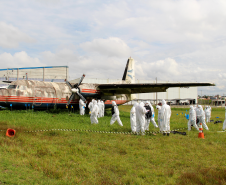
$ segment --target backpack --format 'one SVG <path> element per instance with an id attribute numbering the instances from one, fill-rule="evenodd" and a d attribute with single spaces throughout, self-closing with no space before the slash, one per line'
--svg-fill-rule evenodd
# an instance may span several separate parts
<path id="1" fill-rule="evenodd" d="M 114 107 L 114 106 L 113 105 L 111 111 L 113 116 L 114 112 L 115 114 Z"/>
<path id="2" fill-rule="evenodd" d="M 143 106 L 147 109 L 145 110 L 150 110 L 145 114 L 145 118 L 148 119 L 152 117 L 152 113 L 151 108 L 148 104 L 148 106 Z"/>

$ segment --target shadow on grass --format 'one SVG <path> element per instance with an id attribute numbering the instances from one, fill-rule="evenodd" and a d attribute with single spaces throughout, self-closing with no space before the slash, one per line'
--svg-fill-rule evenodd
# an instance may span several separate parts
<path id="1" fill-rule="evenodd" d="M 191 184 L 197 184 L 204 185 L 209 184 L 213 185 L 216 184 L 220 185 L 222 184 L 226 184 L 226 169 L 210 168 L 203 168 L 205 169 L 198 170 L 194 172 L 190 172 L 184 173 L 180 176 L 178 180 L 178 184 L 182 185 Z"/>
<path id="2" fill-rule="evenodd" d="M 5 121 L 0 121 L 0 130 L 4 130 L 5 131 L 10 128 L 11 129 L 13 129 L 20 132 L 24 132 L 26 129 L 20 126 L 18 126 L 12 125 Z"/>

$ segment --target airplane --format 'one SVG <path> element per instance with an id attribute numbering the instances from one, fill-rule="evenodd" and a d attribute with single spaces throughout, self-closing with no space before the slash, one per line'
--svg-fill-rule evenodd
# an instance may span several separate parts
<path id="1" fill-rule="evenodd" d="M 65 83 L 50 82 L 29 80 L 22 80 L 12 81 L 8 87 L 4 89 L 0 89 L 0 106 L 16 109 L 24 109 L 28 107 L 31 107 L 35 109 L 45 109 L 57 107 L 58 108 L 66 108 L 70 107 L 78 108 L 79 102 L 79 98 L 88 103 L 93 99 L 100 99 L 104 100 L 105 108 L 111 108 L 113 99 L 117 105 L 120 105 L 126 103 L 136 98 L 134 94 L 139 93 L 162 92 L 166 92 L 167 89 L 171 87 L 181 87 L 204 86 L 216 86 L 212 83 L 156 83 L 145 83 L 141 84 L 139 83 L 135 83 L 135 73 L 134 60 L 130 57 L 127 61 L 122 80 L 117 82 L 105 84 L 85 83 L 81 83 L 85 77 L 84 73 L 83 75 L 78 83 L 73 84 L 65 80 Z"/>

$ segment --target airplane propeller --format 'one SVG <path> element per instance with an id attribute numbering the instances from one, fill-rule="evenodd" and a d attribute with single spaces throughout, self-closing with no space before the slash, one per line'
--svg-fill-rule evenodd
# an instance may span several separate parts
<path id="1" fill-rule="evenodd" d="M 75 94 L 77 94 L 85 103 L 86 101 L 86 99 L 80 94 L 80 90 L 79 87 L 83 80 L 85 76 L 85 75 L 84 73 L 80 80 L 78 84 L 76 86 L 76 84 L 73 86 L 66 80 L 67 85 L 71 88 L 72 94 L 69 99 L 67 103 L 68 106 L 73 98 L 74 98 Z"/>

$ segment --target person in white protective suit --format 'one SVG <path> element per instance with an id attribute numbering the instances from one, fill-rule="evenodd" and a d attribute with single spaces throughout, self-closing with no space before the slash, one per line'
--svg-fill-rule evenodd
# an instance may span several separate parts
<path id="1" fill-rule="evenodd" d="M 102 100 L 100 100 L 101 109 L 100 113 L 100 117 L 103 117 L 103 111 L 104 107 L 103 109 L 104 105 Z"/>
<path id="2" fill-rule="evenodd" d="M 170 124 L 171 110 L 170 106 L 166 104 L 166 102 L 163 98 L 162 103 L 161 112 L 160 119 L 162 119 L 161 124 L 162 122 L 161 128 L 162 126 L 163 135 L 166 135 L 166 133 L 168 137 L 170 133 Z"/>
<path id="3" fill-rule="evenodd" d="M 98 124 L 98 120 L 97 117 L 99 110 L 99 106 L 98 108 L 97 101 L 95 100 L 93 100 L 93 105 L 90 118 L 91 122 L 91 124 L 95 123 L 93 124 Z"/>
<path id="4" fill-rule="evenodd" d="M 112 101 L 112 117 L 110 121 L 110 125 L 112 125 L 116 120 L 120 126 L 124 126 L 123 125 L 120 119 L 119 114 L 119 110 L 115 101 Z"/>
<path id="5" fill-rule="evenodd" d="M 147 111 L 146 110 L 144 106 L 144 104 L 142 101 L 140 104 L 136 106 L 135 111 L 136 109 L 136 131 L 139 135 L 141 132 L 141 135 L 144 135 L 145 133 L 145 115 Z"/>
<path id="6" fill-rule="evenodd" d="M 221 129 L 225 130 L 226 128 L 226 106 L 225 108 L 225 119 L 223 124 L 223 128 Z"/>
<path id="7" fill-rule="evenodd" d="M 160 132 L 163 132 L 162 128 L 163 122 L 162 124 L 161 113 L 161 106 L 157 105 L 156 108 L 158 111 L 158 126 L 160 130 Z"/>
<path id="8" fill-rule="evenodd" d="M 139 103 L 134 103 L 133 107 L 131 109 L 130 113 L 130 117 L 131 129 L 134 134 L 136 131 L 136 107 L 138 104 Z"/>
<path id="9" fill-rule="evenodd" d="M 204 113 L 205 111 L 205 119 L 207 123 L 207 114 L 206 114 L 208 110 L 208 106 L 205 106 Z"/>
<path id="10" fill-rule="evenodd" d="M 191 125 L 194 126 L 198 131 L 199 129 L 196 123 L 196 111 L 195 111 L 193 106 L 190 106 L 189 115 L 188 128 L 189 132 L 191 129 Z"/>
<path id="11" fill-rule="evenodd" d="M 79 102 L 80 115 L 84 115 L 85 113 L 85 109 L 86 105 L 82 99 L 80 99 Z"/>
<path id="12" fill-rule="evenodd" d="M 198 105 L 194 105 L 193 107 L 196 112 L 197 106 Z"/>
<path id="13" fill-rule="evenodd" d="M 105 105 L 104 101 L 101 101 L 102 105 L 102 117 L 104 117 Z"/>
<path id="14" fill-rule="evenodd" d="M 205 112 L 203 110 L 202 106 L 200 105 L 199 104 L 196 110 L 196 115 L 198 120 L 197 125 L 198 125 L 198 127 L 201 122 L 203 126 L 206 130 L 209 130 L 208 126 L 206 125 L 205 118 Z"/>
<path id="15" fill-rule="evenodd" d="M 197 123 L 198 127 L 201 120 L 202 111 L 201 110 L 199 107 L 201 105 L 199 105 L 195 108 L 197 120 Z"/>
<path id="16" fill-rule="evenodd" d="M 206 105 L 205 110 L 206 123 L 209 123 L 210 121 L 210 114 L 211 114 L 209 106 L 207 106 Z"/>
<path id="17" fill-rule="evenodd" d="M 208 106 L 210 111 L 210 118 L 208 119 L 211 119 L 211 110 L 212 110 L 211 106 Z"/>
<path id="18" fill-rule="evenodd" d="M 100 118 L 102 114 L 102 105 L 99 99 L 97 102 L 97 104 L 99 109 L 98 116 L 96 117 Z"/>
<path id="19" fill-rule="evenodd" d="M 92 99 L 92 102 L 91 100 L 88 106 L 89 110 L 89 114 L 91 115 L 93 104 L 94 99 Z"/>
<path id="20" fill-rule="evenodd" d="M 151 121 L 152 123 L 154 126 L 154 127 L 158 128 L 158 126 L 155 121 L 154 116 L 154 109 L 150 102 L 148 101 L 145 102 L 145 107 L 147 111 L 145 118 L 145 130 L 149 131 L 149 125 Z"/>

